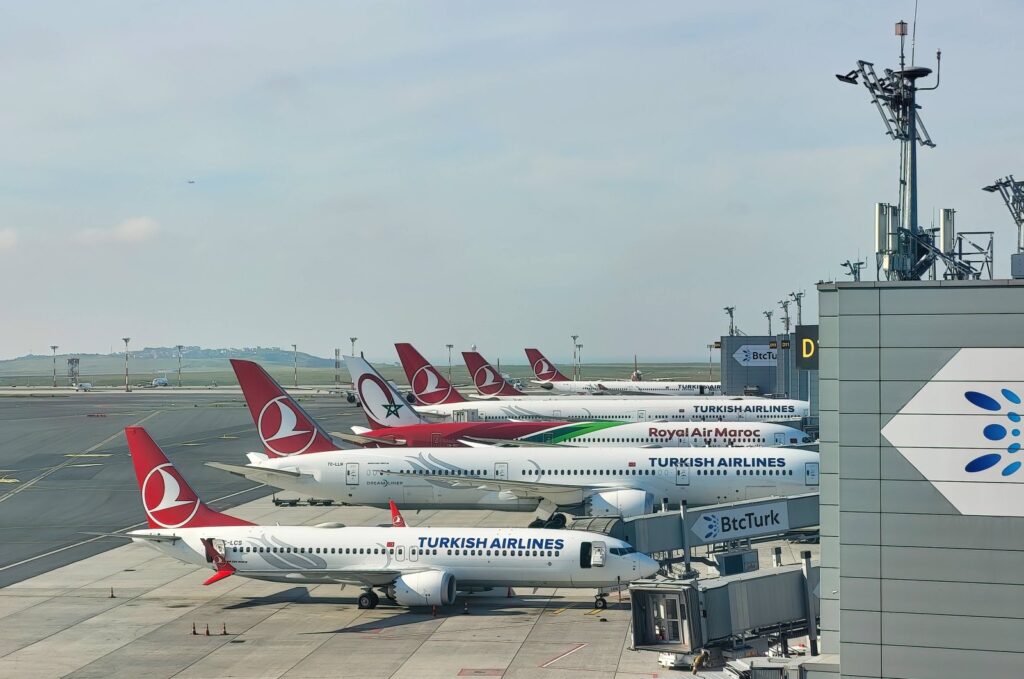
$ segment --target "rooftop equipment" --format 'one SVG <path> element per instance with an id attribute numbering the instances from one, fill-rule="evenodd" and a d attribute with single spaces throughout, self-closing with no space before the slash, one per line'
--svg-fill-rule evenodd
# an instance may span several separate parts
<path id="1" fill-rule="evenodd" d="M 991 185 L 984 187 L 984 191 L 992 193 L 999 193 L 1007 207 L 1017 228 L 1017 246 L 1016 253 L 1011 256 L 1011 277 L 1016 278 L 1024 278 L 1024 182 L 1015 180 L 1012 174 L 998 180 Z"/>

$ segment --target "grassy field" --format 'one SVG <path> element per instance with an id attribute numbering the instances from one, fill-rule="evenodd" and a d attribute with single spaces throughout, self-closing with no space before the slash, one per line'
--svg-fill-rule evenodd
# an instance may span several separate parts
<path id="1" fill-rule="evenodd" d="M 6 362 L 0 368 L 0 387 L 47 386 L 52 383 L 52 361 L 45 356 Z M 182 363 L 181 386 L 233 386 L 238 383 L 226 359 L 184 359 Z M 82 357 L 80 368 L 80 381 L 89 382 L 96 386 L 115 386 L 124 384 L 124 369 L 123 356 Z M 142 358 L 132 358 L 129 364 L 129 382 L 134 385 L 147 383 L 165 374 L 172 386 L 177 384 L 177 360 Z M 667 363 L 641 364 L 645 379 L 671 378 L 685 380 L 709 380 L 708 363 Z M 634 368 L 632 363 L 584 365 L 582 379 L 627 379 Z M 335 368 L 307 368 L 300 365 L 298 369 L 298 385 L 329 386 L 335 382 Z M 282 384 L 290 387 L 294 380 L 292 364 L 269 364 L 263 366 Z M 395 364 L 375 364 L 385 377 L 403 385 L 406 381 L 403 370 Z M 535 378 L 528 365 L 503 365 L 501 371 L 525 380 Z M 452 367 L 452 378 L 456 385 L 471 385 L 470 375 L 462 364 Z M 67 386 L 66 361 L 58 356 L 57 365 L 57 386 Z M 712 380 L 719 380 L 719 366 L 714 364 L 711 375 Z M 348 373 L 342 364 L 341 383 L 349 383 Z M 439 370 L 446 374 L 447 365 L 438 365 Z M 562 366 L 563 372 L 568 373 L 571 367 Z"/>

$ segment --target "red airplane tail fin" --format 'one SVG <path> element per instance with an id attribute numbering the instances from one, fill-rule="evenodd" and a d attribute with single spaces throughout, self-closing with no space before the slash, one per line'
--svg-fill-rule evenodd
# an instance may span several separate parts
<path id="1" fill-rule="evenodd" d="M 524 393 L 511 385 L 501 375 L 482 355 L 475 351 L 461 352 L 475 386 L 480 394 L 487 396 L 512 396 L 520 395 Z"/>
<path id="2" fill-rule="evenodd" d="M 393 527 L 400 528 L 408 527 L 395 502 L 389 499 L 389 503 Z"/>
<path id="3" fill-rule="evenodd" d="M 410 343 L 396 343 L 395 346 L 410 385 L 418 402 L 428 405 L 433 405 L 464 402 L 464 398 L 437 369 L 428 362 Z"/>
<path id="4" fill-rule="evenodd" d="M 288 456 L 303 453 L 311 453 L 338 450 L 337 446 L 331 438 L 316 422 L 259 364 L 248 360 L 230 359 L 267 455 L 272 458 Z"/>
<path id="5" fill-rule="evenodd" d="M 538 349 L 532 348 L 526 348 L 525 353 L 534 371 L 537 378 L 542 382 L 563 382 L 570 380 L 562 374 Z"/>
<path id="6" fill-rule="evenodd" d="M 144 428 L 140 427 L 126 427 L 125 434 L 140 490 L 149 528 L 154 529 L 253 525 L 248 522 L 216 511 L 204 504 Z"/>

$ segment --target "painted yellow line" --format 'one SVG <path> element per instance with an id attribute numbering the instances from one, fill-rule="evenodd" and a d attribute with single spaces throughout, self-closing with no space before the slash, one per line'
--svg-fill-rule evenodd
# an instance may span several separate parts
<path id="1" fill-rule="evenodd" d="M 587 615 L 596 615 L 602 613 L 601 609 L 594 608 L 594 609 L 584 614 Z"/>
<path id="2" fill-rule="evenodd" d="M 552 611 L 549 613 L 552 615 L 558 615 L 567 610 L 567 607 L 563 607 Z"/>
<path id="3" fill-rule="evenodd" d="M 103 458 L 112 456 L 112 454 L 106 453 L 70 453 L 65 455 L 65 457 L 76 458 Z"/>
<path id="4" fill-rule="evenodd" d="M 219 437 L 217 437 L 223 440 L 236 440 L 240 437 L 233 435 L 223 435 Z"/>
<path id="5" fill-rule="evenodd" d="M 202 443 L 196 442 L 184 442 L 180 444 L 181 446 L 194 447 L 203 445 Z"/>
<path id="6" fill-rule="evenodd" d="M 0 478 L 0 483 L 5 483 L 12 484 L 21 482 L 17 479 L 8 477 L 2 477 L 4 478 Z"/>
<path id="7" fill-rule="evenodd" d="M 77 463 L 75 464 L 67 465 L 67 467 L 72 468 L 79 468 L 99 466 L 103 466 L 103 463 Z"/>

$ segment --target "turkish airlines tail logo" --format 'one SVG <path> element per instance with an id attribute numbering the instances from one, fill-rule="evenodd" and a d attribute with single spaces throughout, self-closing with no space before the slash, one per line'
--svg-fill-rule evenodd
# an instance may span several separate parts
<path id="1" fill-rule="evenodd" d="M 505 396 L 519 395 L 523 393 L 511 385 L 501 376 L 495 368 L 488 363 L 480 353 L 472 352 L 463 352 L 463 358 L 473 378 L 476 388 L 482 395 L 491 396 Z"/>
<path id="2" fill-rule="evenodd" d="M 528 359 L 538 379 L 543 382 L 552 382 L 569 381 L 539 350 L 532 348 L 527 348 L 525 351 Z"/>
<path id="3" fill-rule="evenodd" d="M 269 457 L 280 457 L 306 453 L 331 451 L 338 449 L 333 441 L 302 408 L 262 367 L 252 361 L 232 359 L 231 363 L 237 377 L 266 452 Z"/>
<path id="4" fill-rule="evenodd" d="M 428 363 L 424 357 L 409 343 L 396 343 L 396 348 L 405 373 L 415 396 L 422 403 L 430 405 L 464 402 L 463 398 L 435 367 Z"/>
<path id="5" fill-rule="evenodd" d="M 210 526 L 251 525 L 247 522 L 217 512 L 204 505 L 193 490 L 144 429 L 140 427 L 127 427 L 125 433 L 142 496 L 143 506 L 150 528 L 171 528 Z"/>

